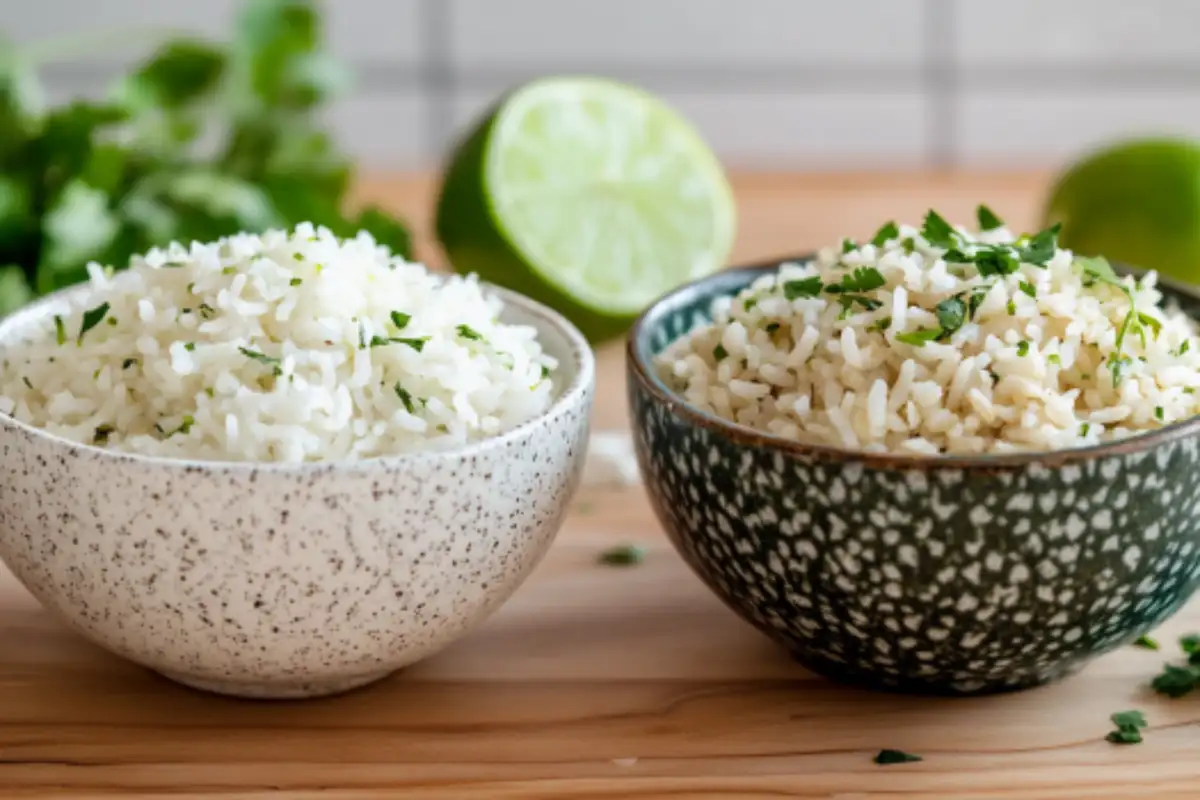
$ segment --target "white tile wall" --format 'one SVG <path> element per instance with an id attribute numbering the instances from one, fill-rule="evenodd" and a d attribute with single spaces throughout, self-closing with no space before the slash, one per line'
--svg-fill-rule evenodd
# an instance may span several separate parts
<path id="1" fill-rule="evenodd" d="M 430 101 L 425 95 L 417 91 L 397 92 L 359 93 L 339 101 L 329 109 L 330 126 L 343 150 L 356 156 L 368 168 L 395 170 L 410 170 L 428 166 L 431 149 L 427 140 L 429 125 Z"/>
<path id="2" fill-rule="evenodd" d="M 1090 90 L 1082 92 L 978 91 L 965 96 L 960 106 L 958 121 L 962 159 L 969 163 L 992 165 L 1021 164 L 1056 164 L 1104 142 L 1131 136 L 1158 134 L 1200 136 L 1200 87 L 1193 89 L 1174 89 L 1143 91 Z"/>
<path id="3" fill-rule="evenodd" d="M 655 90 L 691 119 L 729 164 L 742 167 L 820 169 L 894 167 L 937 161 L 998 166 L 1053 163 L 1110 137 L 1167 131 L 1200 136 L 1200 0 L 556 0 L 327 0 L 322 4 L 329 47 L 361 72 L 356 93 L 330 108 L 330 120 L 345 145 L 366 167 L 404 169 L 433 164 L 458 126 L 510 82 L 530 75 L 580 70 L 611 74 Z M 242 0 L 0 0 L 0 35 L 22 42 L 106 30 L 158 28 L 227 36 Z M 122 35 L 108 50 L 49 71 L 54 98 L 96 91 L 120 64 L 145 53 L 136 35 Z"/>
<path id="4" fill-rule="evenodd" d="M 985 0 L 953 0 L 956 26 L 955 51 L 959 62 L 965 65 L 1016 65 L 1020 66 L 1174 64 L 1200 65 L 1200 47 L 1196 46 L 1200 27 L 1200 3 L 1195 0 L 1005 0 L 996 3 Z"/>
<path id="5" fill-rule="evenodd" d="M 334 0 L 326 3 L 323 17 L 326 26 L 325 31 L 331 50 L 340 57 L 357 61 L 385 62 L 405 66 L 416 65 L 421 55 L 425 32 L 419 6 L 421 0 Z"/>
<path id="6" fill-rule="evenodd" d="M 599 65 L 717 66 L 732 67 L 762 66 L 911 65 L 920 62 L 923 50 L 921 0 L 695 0 L 455 0 L 450 4 L 455 65 L 463 69 L 512 64 L 535 64 L 555 68 Z"/>

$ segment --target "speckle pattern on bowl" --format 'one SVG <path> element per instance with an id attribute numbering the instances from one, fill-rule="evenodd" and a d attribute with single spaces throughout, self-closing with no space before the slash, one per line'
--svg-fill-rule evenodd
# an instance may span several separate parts
<path id="1" fill-rule="evenodd" d="M 732 609 L 787 648 L 804 665 L 838 680 L 921 693 L 979 693 L 1027 687 L 1055 679 L 1159 624 L 1177 610 L 1200 585 L 1200 427 L 1195 420 L 1115 445 L 1044 455 L 924 461 L 788 445 L 687 409 L 640 365 L 683 330 L 712 297 L 752 281 L 760 270 L 730 272 L 669 297 L 631 333 L 629 391 L 639 462 L 657 515 L 688 564 Z"/>
<path id="2" fill-rule="evenodd" d="M 512 431 L 454 453 L 429 453 L 356 462 L 297 466 L 199 463 L 128 456 L 70 443 L 0 417 L 0 450 L 5 468 L 0 484 L 0 556 L 39 601 L 105 648 L 193 686 L 241 696 L 292 697 L 328 694 L 362 685 L 433 654 L 485 618 L 514 591 L 546 552 L 562 520 L 583 467 L 594 379 L 592 356 L 584 340 L 552 312 L 507 295 L 511 314 L 540 328 L 548 349 L 560 360 L 564 392 L 547 415 Z"/>

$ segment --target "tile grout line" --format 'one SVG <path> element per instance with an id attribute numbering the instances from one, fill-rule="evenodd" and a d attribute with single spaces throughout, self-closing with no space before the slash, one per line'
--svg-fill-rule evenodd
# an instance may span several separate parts
<path id="1" fill-rule="evenodd" d="M 959 94 L 959 78 L 951 49 L 957 29 L 953 0 L 925 0 L 923 5 L 924 49 L 924 82 L 928 103 L 926 115 L 927 165 L 937 168 L 952 168 L 958 165 L 960 157 L 957 124 L 957 106 Z"/>
<path id="2" fill-rule="evenodd" d="M 417 78 L 422 97 L 427 106 L 427 113 L 422 150 L 423 158 L 429 163 L 436 165 L 453 133 L 454 123 L 454 109 L 457 89 L 453 68 L 453 49 L 450 7 L 453 0 L 421 0 L 418 11 L 423 35 L 420 64 Z"/>

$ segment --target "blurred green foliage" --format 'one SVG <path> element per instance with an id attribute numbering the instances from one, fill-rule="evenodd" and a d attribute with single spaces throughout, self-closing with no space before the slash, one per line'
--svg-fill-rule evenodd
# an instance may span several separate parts
<path id="1" fill-rule="evenodd" d="M 76 101 L 58 108 L 43 108 L 34 57 L 0 40 L 0 316 L 41 294 L 84 280 L 90 260 L 124 269 L 132 255 L 171 241 L 209 240 L 228 234 L 311 221 L 346 236 L 364 228 L 399 255 L 411 255 L 409 233 L 403 222 L 372 206 L 346 217 L 343 203 L 352 166 L 317 122 L 321 106 L 349 83 L 344 67 L 321 50 L 321 22 L 318 10 L 305 0 L 250 0 L 243 7 L 230 40 L 224 44 L 187 38 L 168 41 L 116 84 L 101 102 Z"/>

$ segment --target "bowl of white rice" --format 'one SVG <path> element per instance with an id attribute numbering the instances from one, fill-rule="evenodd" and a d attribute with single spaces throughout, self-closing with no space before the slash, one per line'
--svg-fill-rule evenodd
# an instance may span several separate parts
<path id="1" fill-rule="evenodd" d="M 981 205 L 976 226 L 953 225 L 933 211 L 917 226 L 886 222 L 869 242 L 842 241 L 813 255 L 717 273 L 665 296 L 642 316 L 628 339 L 629 398 L 640 467 L 657 515 L 686 561 L 725 602 L 814 670 L 836 679 L 894 690 L 965 694 L 1015 689 L 1051 681 L 1160 624 L 1200 586 L 1200 348 L 1198 292 L 1057 247 L 1057 227 L 1019 236 Z"/>
<path id="2" fill-rule="evenodd" d="M 0 322 L 0 442 L 6 467 L 0 486 L 0 556 L 39 601 L 89 638 L 116 653 L 193 687 L 245 697 L 299 697 L 331 694 L 367 684 L 438 651 L 488 616 L 515 590 L 549 548 L 582 469 L 594 381 L 593 355 L 580 333 L 558 314 L 520 295 L 396 258 L 364 233 L 345 240 L 308 224 L 299 227 L 151 251 L 117 274 L 93 265 L 90 282 L 45 298 Z"/>

